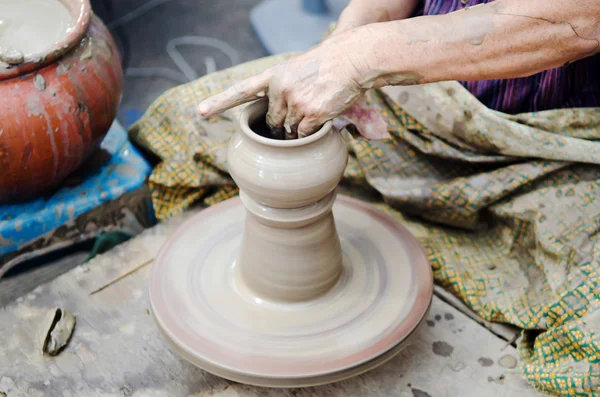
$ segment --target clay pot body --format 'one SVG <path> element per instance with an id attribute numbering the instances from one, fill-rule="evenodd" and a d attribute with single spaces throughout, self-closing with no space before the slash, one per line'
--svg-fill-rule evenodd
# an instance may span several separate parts
<path id="1" fill-rule="evenodd" d="M 74 28 L 69 31 L 64 40 L 47 49 L 44 53 L 27 55 L 21 62 L 10 65 L 0 63 L 0 204 L 30 199 L 55 189 L 71 173 L 80 166 L 93 150 L 97 148 L 109 129 L 116 115 L 123 87 L 123 74 L 116 46 L 105 26 L 91 12 L 89 0 L 62 0 L 75 20 Z"/>
<path id="2" fill-rule="evenodd" d="M 258 203 L 275 208 L 299 208 L 314 203 L 335 189 L 343 174 L 347 161 L 347 148 L 340 134 L 331 133 L 331 123 L 327 123 L 316 133 L 308 137 L 292 140 L 275 140 L 262 137 L 253 132 L 249 126 L 257 119 L 264 116 L 268 107 L 268 101 L 262 100 L 253 103 L 247 107 L 240 117 L 241 131 L 234 135 L 229 146 L 228 159 L 228 167 L 236 183 L 244 193 Z"/>
<path id="3" fill-rule="evenodd" d="M 248 106 L 242 114 L 240 121 L 242 130 L 231 139 L 228 155 L 229 170 L 240 190 L 240 196 L 247 212 L 243 241 L 237 267 L 244 283 L 258 295 L 266 299 L 290 301 L 308 300 L 316 297 L 328 290 L 338 280 L 342 267 L 342 257 L 339 239 L 331 210 L 335 199 L 335 188 L 340 181 L 347 163 L 347 151 L 342 136 L 331 129 L 331 123 L 327 123 L 322 129 L 310 137 L 284 141 L 264 138 L 254 133 L 249 126 L 256 118 L 266 115 L 267 101 L 258 101 Z"/>

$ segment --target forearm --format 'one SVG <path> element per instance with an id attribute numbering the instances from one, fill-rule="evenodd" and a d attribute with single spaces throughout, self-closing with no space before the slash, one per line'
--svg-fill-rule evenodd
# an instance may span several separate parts
<path id="1" fill-rule="evenodd" d="M 498 1 L 445 15 L 420 17 L 399 21 L 374 24 L 357 29 L 351 33 L 360 38 L 360 48 L 369 48 L 368 53 L 356 58 L 357 66 L 364 70 L 365 80 L 361 84 L 366 87 L 373 86 L 411 84 L 450 80 L 482 80 L 523 77 L 560 66 L 598 51 L 600 44 L 600 0 L 532 0 L 525 2 L 518 0 L 498 0 Z"/>
<path id="2" fill-rule="evenodd" d="M 340 16 L 336 29 L 339 31 L 346 31 L 361 26 L 373 23 L 393 21 L 407 18 L 411 16 L 420 0 L 351 0 Z"/>

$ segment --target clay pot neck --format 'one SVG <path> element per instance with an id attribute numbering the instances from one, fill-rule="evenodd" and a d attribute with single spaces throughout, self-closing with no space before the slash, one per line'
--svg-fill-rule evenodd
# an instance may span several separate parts
<path id="1" fill-rule="evenodd" d="M 38 53 L 30 54 L 23 54 L 22 58 L 8 64 L 0 61 L 0 81 L 33 72 L 34 71 L 52 63 L 79 44 L 87 34 L 90 25 L 92 14 L 90 0 L 57 0 L 65 6 L 73 18 L 73 27 L 67 31 L 64 38 Z"/>
<path id="2" fill-rule="evenodd" d="M 326 123 L 316 132 L 309 136 L 297 139 L 287 140 L 281 140 L 266 138 L 254 132 L 250 127 L 254 122 L 260 118 L 264 118 L 268 108 L 268 100 L 262 99 L 249 105 L 242 113 L 240 119 L 240 126 L 243 133 L 253 141 L 266 146 L 273 147 L 299 147 L 311 144 L 325 137 L 331 129 L 331 123 L 330 121 Z"/>

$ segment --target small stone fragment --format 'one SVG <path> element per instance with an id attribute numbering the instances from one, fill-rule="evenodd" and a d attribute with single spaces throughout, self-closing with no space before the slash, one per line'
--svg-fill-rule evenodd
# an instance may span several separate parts
<path id="1" fill-rule="evenodd" d="M 450 313 L 445 313 L 444 318 L 447 320 L 453 320 L 454 318 L 452 314 Z"/>
<path id="2" fill-rule="evenodd" d="M 433 327 L 435 326 L 435 322 L 432 320 L 426 320 L 426 322 L 429 327 Z"/>
<path id="3" fill-rule="evenodd" d="M 442 316 L 438 314 L 434 316 L 434 317 L 436 321 L 440 321 L 442 317 L 440 317 Z"/>
<path id="4" fill-rule="evenodd" d="M 515 368 L 517 365 L 517 359 L 514 357 L 510 355 L 506 355 L 499 359 L 498 364 L 502 366 L 503 367 L 511 369 Z"/>
<path id="5" fill-rule="evenodd" d="M 76 323 L 75 317 L 69 312 L 60 308 L 56 308 L 49 312 L 44 321 L 40 339 L 41 345 L 41 350 L 43 355 L 55 356 L 66 346 L 70 339 Z"/>

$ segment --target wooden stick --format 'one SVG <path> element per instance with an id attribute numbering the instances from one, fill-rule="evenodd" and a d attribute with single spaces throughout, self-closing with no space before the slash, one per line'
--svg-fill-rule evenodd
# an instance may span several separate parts
<path id="1" fill-rule="evenodd" d="M 89 295 L 93 295 L 105 289 L 139 270 L 152 262 L 153 262 L 154 259 L 149 259 L 132 269 L 128 271 L 116 278 L 104 285 L 92 291 Z"/>

